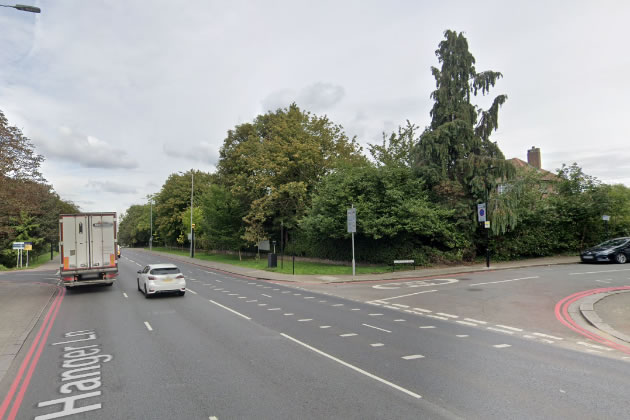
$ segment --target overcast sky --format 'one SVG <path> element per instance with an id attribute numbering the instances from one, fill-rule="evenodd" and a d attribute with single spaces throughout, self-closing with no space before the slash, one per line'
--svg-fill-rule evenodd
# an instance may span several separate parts
<path id="1" fill-rule="evenodd" d="M 42 172 L 62 197 L 76 202 L 84 211 L 125 211 L 129 205 L 144 203 L 146 195 L 158 191 L 170 173 L 192 168 L 213 172 L 227 130 L 264 112 L 296 102 L 300 107 L 330 117 L 363 145 L 382 141 L 382 131 L 390 132 L 407 119 L 423 128 L 430 123 L 431 93 L 436 87 L 429 68 L 439 65 L 434 53 L 446 29 L 465 32 L 478 71 L 495 70 L 505 75 L 488 97 L 475 99 L 479 105 L 488 105 L 494 96 L 503 93 L 509 96 L 499 116 L 499 130 L 492 136 L 507 157 L 526 158 L 529 147 L 541 147 L 543 168 L 554 171 L 564 163 L 578 162 L 586 172 L 606 182 L 630 184 L 629 126 L 626 119 L 630 114 L 630 57 L 627 28 L 630 17 L 630 2 L 624 1 L 322 1 L 121 0 L 117 1 L 74 0 L 19 1 L 41 7 L 40 15 L 0 7 L 0 110 L 34 142 L 38 152 L 46 157 Z"/>

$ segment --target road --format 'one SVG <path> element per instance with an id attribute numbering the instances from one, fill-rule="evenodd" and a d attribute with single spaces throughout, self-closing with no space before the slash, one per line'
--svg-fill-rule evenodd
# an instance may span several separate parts
<path id="1" fill-rule="evenodd" d="M 370 287 L 369 303 L 330 294 L 331 290 L 312 291 L 221 273 L 187 263 L 177 263 L 186 275 L 189 289 L 184 297 L 166 296 L 147 299 L 136 288 L 136 271 L 148 263 L 167 262 L 165 257 L 127 250 L 119 262 L 120 276 L 115 286 L 59 291 L 0 386 L 0 396 L 7 395 L 0 419 L 65 418 L 201 419 L 410 418 L 623 418 L 627 416 L 627 391 L 630 387 L 630 363 L 619 358 L 604 357 L 473 325 L 467 325 L 447 316 L 430 317 L 372 302 L 396 294 L 415 293 L 420 288 L 375 289 L 373 284 L 354 287 Z M 51 271 L 26 275 L 20 281 L 54 282 Z M 497 274 L 483 273 L 488 282 Z"/>

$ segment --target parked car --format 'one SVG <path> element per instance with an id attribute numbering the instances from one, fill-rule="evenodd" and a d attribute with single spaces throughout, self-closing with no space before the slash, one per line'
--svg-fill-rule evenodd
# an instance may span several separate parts
<path id="1" fill-rule="evenodd" d="M 138 271 L 137 282 L 138 290 L 144 293 L 147 298 L 152 295 L 166 293 L 175 293 L 182 297 L 185 294 L 186 288 L 185 278 L 178 267 L 172 264 L 151 264 L 144 267 L 144 269 Z"/>
<path id="2" fill-rule="evenodd" d="M 622 264 L 626 263 L 630 257 L 630 237 L 622 237 L 609 240 L 587 250 L 581 253 L 581 262 L 614 262 Z"/>

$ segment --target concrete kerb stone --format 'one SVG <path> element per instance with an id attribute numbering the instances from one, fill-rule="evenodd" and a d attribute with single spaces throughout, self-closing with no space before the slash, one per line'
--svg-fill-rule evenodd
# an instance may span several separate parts
<path id="1" fill-rule="evenodd" d="M 580 300 L 579 307 L 579 311 L 584 318 L 593 326 L 598 329 L 614 337 L 627 343 L 630 343 L 630 336 L 622 333 L 614 329 L 600 318 L 594 309 L 595 304 L 601 300 L 609 296 L 621 293 L 630 293 L 626 290 L 620 290 L 618 291 L 614 291 L 596 294 L 592 295 Z"/>

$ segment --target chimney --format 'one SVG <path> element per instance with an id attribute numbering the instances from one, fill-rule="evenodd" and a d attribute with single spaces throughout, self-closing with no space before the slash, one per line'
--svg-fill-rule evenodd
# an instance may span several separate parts
<path id="1" fill-rule="evenodd" d="M 538 169 L 541 169 L 541 155 L 540 148 L 537 148 L 533 145 L 531 149 L 527 151 L 527 158 L 528 164 Z"/>

